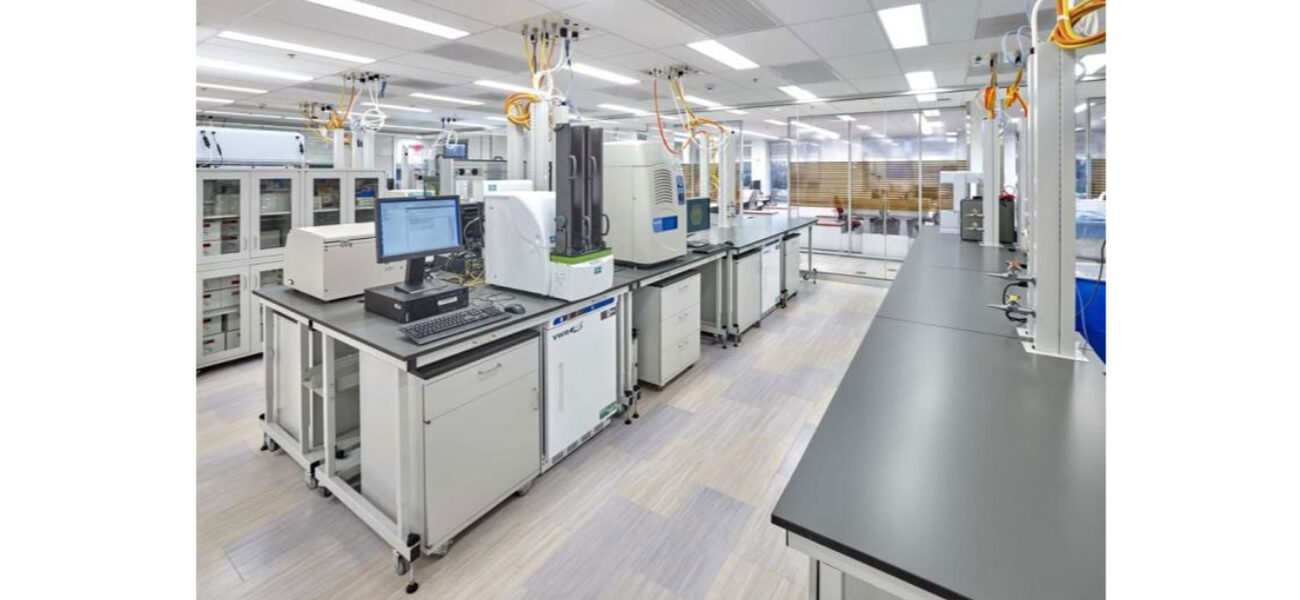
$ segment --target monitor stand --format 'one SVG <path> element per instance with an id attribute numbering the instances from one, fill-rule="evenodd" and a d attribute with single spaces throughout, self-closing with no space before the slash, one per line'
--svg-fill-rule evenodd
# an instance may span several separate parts
<path id="1" fill-rule="evenodd" d="M 425 278 L 426 268 L 426 261 L 425 257 L 408 259 L 407 264 L 405 281 L 394 286 L 397 290 L 414 295 L 420 294 L 438 289 L 438 286 L 432 285 L 426 282 Z"/>

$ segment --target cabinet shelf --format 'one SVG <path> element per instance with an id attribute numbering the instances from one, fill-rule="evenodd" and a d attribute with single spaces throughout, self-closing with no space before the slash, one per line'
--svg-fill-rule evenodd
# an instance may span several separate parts
<path id="1" fill-rule="evenodd" d="M 273 211 L 271 212 L 261 212 L 260 215 L 263 216 L 287 216 L 293 213 L 290 211 Z"/>
<path id="2" fill-rule="evenodd" d="M 232 214 L 214 215 L 203 216 L 203 219 L 206 220 L 229 219 L 235 218 L 239 218 L 240 215 L 237 213 Z"/>
<path id="3" fill-rule="evenodd" d="M 359 354 L 354 354 L 336 359 L 335 364 L 336 391 L 341 393 L 359 386 Z M 306 370 L 303 379 L 303 386 L 313 393 L 323 396 L 323 365 L 317 365 Z"/>
<path id="4" fill-rule="evenodd" d="M 232 307 L 227 307 L 203 310 L 203 318 L 209 318 L 229 314 L 239 313 L 240 309 L 237 305 Z"/>

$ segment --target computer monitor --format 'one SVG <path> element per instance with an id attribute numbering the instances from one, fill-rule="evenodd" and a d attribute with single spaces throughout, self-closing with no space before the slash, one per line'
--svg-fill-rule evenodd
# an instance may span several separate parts
<path id="1" fill-rule="evenodd" d="M 414 294 L 425 288 L 425 257 L 462 248 L 459 195 L 398 198 L 380 198 L 375 205 L 375 228 L 378 263 L 408 260 L 405 282 L 396 286 L 398 290 Z"/>
<path id="2" fill-rule="evenodd" d="M 710 229 L 710 210 L 708 197 L 691 198 L 686 200 L 687 222 L 687 233 L 689 234 Z"/>

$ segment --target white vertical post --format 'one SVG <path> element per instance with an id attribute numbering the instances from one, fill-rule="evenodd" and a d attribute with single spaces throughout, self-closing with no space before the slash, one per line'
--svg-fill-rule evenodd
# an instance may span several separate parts
<path id="1" fill-rule="evenodd" d="M 1000 214 L 998 198 L 1002 188 L 1002 154 L 1001 139 L 996 120 L 983 118 L 980 122 L 983 172 L 983 200 L 982 205 L 983 219 L 982 246 L 1000 246 Z"/>
<path id="2" fill-rule="evenodd" d="M 365 131 L 362 135 L 362 139 L 360 168 L 369 170 L 375 168 L 376 134 L 374 131 Z M 354 165 L 359 164 L 354 159 Z"/>
<path id="3" fill-rule="evenodd" d="M 525 172 L 527 137 L 526 131 L 522 126 L 510 124 L 506 127 L 506 137 L 507 179 L 526 179 Z"/>
<path id="4" fill-rule="evenodd" d="M 348 148 L 345 141 L 345 131 L 342 129 L 334 129 L 332 132 L 332 168 L 337 170 L 348 169 L 350 168 L 348 153 Z"/>
<path id="5" fill-rule="evenodd" d="M 736 150 L 735 145 L 740 142 L 738 138 L 733 132 L 725 131 L 720 141 L 718 162 L 719 182 L 719 226 L 723 228 L 731 227 L 730 218 L 728 207 L 735 203 L 737 183 L 733 164 Z"/>
<path id="6" fill-rule="evenodd" d="M 533 181 L 534 190 L 543 191 L 553 190 L 551 167 L 554 149 L 550 136 L 551 131 L 550 122 L 549 104 L 545 102 L 535 102 L 530 106 L 531 120 L 529 134 L 528 155 L 528 178 Z"/>
<path id="7" fill-rule="evenodd" d="M 1076 357 L 1074 327 L 1075 292 L 1074 119 L 1074 52 L 1063 50 L 1050 42 L 1037 45 L 1031 59 L 1031 69 L 1035 75 L 1030 95 L 1034 102 L 1030 117 L 1032 165 L 1029 255 L 1030 274 L 1033 279 L 1027 298 L 1030 308 L 1035 311 L 1028 324 L 1033 352 L 1072 359 Z"/>
<path id="8" fill-rule="evenodd" d="M 696 179 L 698 196 L 703 197 L 709 196 L 709 169 L 711 158 L 711 146 L 709 142 L 709 138 L 706 136 L 701 138 L 697 148 L 699 155 L 699 159 L 697 162 L 697 177 Z M 719 210 L 720 214 L 724 209 L 723 204 L 719 201 Z"/>

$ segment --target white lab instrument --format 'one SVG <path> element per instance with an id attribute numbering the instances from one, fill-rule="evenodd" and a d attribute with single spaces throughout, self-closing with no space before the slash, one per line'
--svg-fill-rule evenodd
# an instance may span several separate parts
<path id="1" fill-rule="evenodd" d="M 609 232 L 606 238 L 607 245 L 613 249 L 615 260 L 642 265 L 661 263 L 685 255 L 687 234 L 685 185 L 680 160 L 669 153 L 659 141 L 640 140 L 604 143 L 604 161 L 603 184 L 605 212 L 609 220 Z"/>
<path id="2" fill-rule="evenodd" d="M 227 128 L 197 127 L 196 132 L 196 165 L 203 166 L 261 165 L 291 165 L 302 166 L 304 161 L 304 141 L 302 133 Z"/>
<path id="3" fill-rule="evenodd" d="M 378 263 L 373 222 L 292 229 L 289 233 L 286 246 L 284 280 L 287 286 L 324 301 L 328 301 L 360 295 L 367 288 L 404 281 L 406 262 Z"/>
<path id="4" fill-rule="evenodd" d="M 508 179 L 506 180 L 486 180 L 484 186 L 484 194 L 488 193 L 522 191 L 534 191 L 533 181 L 525 179 Z"/>
<path id="5" fill-rule="evenodd" d="M 619 408 L 615 367 L 618 299 L 616 295 L 594 300 L 566 316 L 554 318 L 544 331 L 546 384 L 543 470 L 547 469 L 579 446 L 602 428 Z"/>
<path id="6" fill-rule="evenodd" d="M 522 191 L 488 194 L 485 199 L 485 235 L 484 258 L 487 282 L 494 285 L 567 300 L 578 300 L 604 292 L 613 286 L 613 254 L 607 250 L 575 259 L 551 255 L 555 237 L 555 192 Z"/>
<path id="7" fill-rule="evenodd" d="M 734 331 L 738 334 L 742 334 L 759 321 L 763 314 L 762 291 L 762 249 L 755 248 L 736 255 L 734 260 L 735 300 Z"/>

